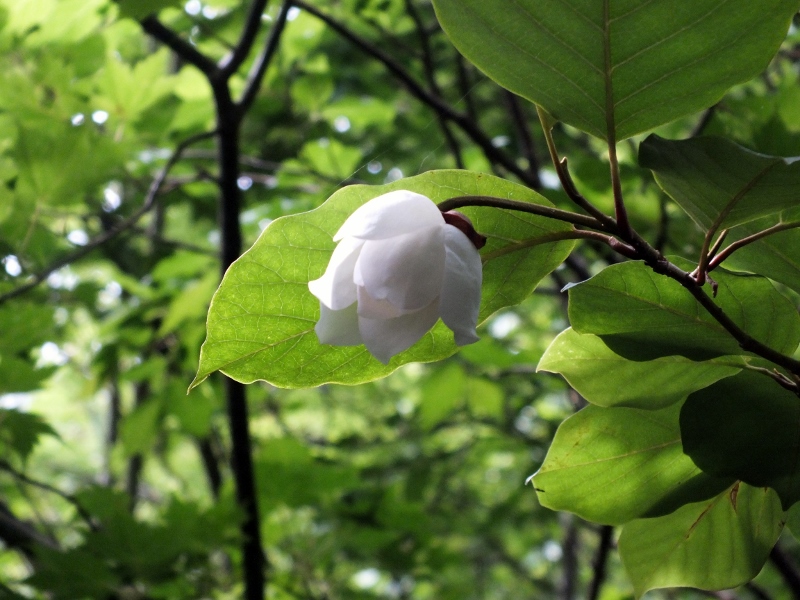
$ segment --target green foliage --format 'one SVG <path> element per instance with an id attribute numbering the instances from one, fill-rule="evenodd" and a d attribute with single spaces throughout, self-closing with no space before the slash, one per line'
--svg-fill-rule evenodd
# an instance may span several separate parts
<path id="1" fill-rule="evenodd" d="M 283 4 L 269 1 L 262 16 L 243 0 L 0 0 L 0 546 L 0 597 L 61 600 L 249 598 L 244 582 L 255 557 L 246 542 L 259 533 L 268 562 L 267 597 L 438 600 L 591 597 L 695 600 L 701 592 L 677 588 L 723 589 L 757 583 L 725 594 L 779 598 L 792 594 L 779 571 L 766 562 L 785 522 L 793 535 L 800 533 L 796 456 L 800 272 L 796 158 L 800 153 L 800 61 L 795 0 L 600 1 L 317 0 L 290 12 L 259 89 L 240 115 L 219 101 L 243 97 Z M 486 236 L 479 342 L 457 350 L 443 325 L 384 367 L 360 348 L 321 346 L 313 330 L 320 306 L 306 287 L 330 261 L 333 234 L 357 206 L 393 188 L 415 190 L 439 202 L 467 193 L 515 200 L 557 219 L 483 205 L 460 208 Z M 253 46 L 230 78 L 221 70 L 249 24 L 257 30 Z M 232 387 L 217 370 L 246 382 L 248 422 L 232 408 Z M 249 443 L 255 490 L 249 498 L 234 453 Z M 239 236 L 246 251 L 219 283 L 220 253 L 236 254 Z M 787 533 L 774 556 L 798 562 L 800 547 Z M 146 16 L 149 30 L 173 32 L 159 41 L 143 31 Z M 191 62 L 204 55 L 209 78 Z"/>

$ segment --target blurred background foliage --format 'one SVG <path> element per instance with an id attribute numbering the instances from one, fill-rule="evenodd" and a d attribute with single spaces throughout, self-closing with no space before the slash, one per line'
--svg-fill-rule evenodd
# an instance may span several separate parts
<path id="1" fill-rule="evenodd" d="M 215 61 L 231 50 L 243 28 L 249 4 L 240 0 L 113 2 L 106 0 L 0 0 L 0 424 L 0 598 L 241 598 L 240 521 L 228 459 L 230 445 L 221 378 L 212 377 L 187 396 L 197 365 L 209 300 L 218 283 L 217 166 L 213 140 L 193 143 L 170 170 L 155 204 L 138 216 L 153 180 L 183 140 L 215 128 L 212 91 L 201 74 L 145 34 L 138 20 L 157 9 L 161 21 Z M 268 562 L 269 599 L 407 599 L 632 598 L 633 592 L 614 551 L 606 559 L 604 543 L 615 546 L 613 531 L 540 507 L 526 478 L 539 467 L 558 424 L 583 404 L 558 376 L 533 373 L 552 338 L 567 326 L 564 284 L 585 279 L 616 259 L 605 247 L 583 244 L 524 304 L 490 318 L 479 342 L 440 364 L 406 366 L 384 380 L 355 387 L 334 386 L 290 391 L 257 384 L 247 389 L 262 535 Z M 247 247 L 274 218 L 315 208 L 339 187 L 352 183 L 380 184 L 436 168 L 462 168 L 497 173 L 536 187 L 556 204 L 568 206 L 547 156 L 534 107 L 499 88 L 459 56 L 442 33 L 427 0 L 316 0 L 312 6 L 292 2 L 278 50 L 242 126 L 239 188 L 245 203 L 240 217 Z M 757 151 L 788 156 L 800 155 L 800 36 L 794 30 L 765 74 L 733 90 L 711 110 L 663 127 L 658 133 L 675 139 L 702 132 L 721 134 Z M 702 237 L 693 223 L 666 198 L 635 161 L 637 138 L 620 146 L 624 190 L 635 227 L 667 253 L 698 254 Z M 604 147 L 571 127 L 558 126 L 555 138 L 581 191 L 608 212 L 613 205 Z M 647 598 L 798 598 L 786 579 L 800 550 L 787 531 L 776 556 L 753 583 L 732 592 L 656 591 Z M 262 44 L 281 7 L 269 2 L 256 45 Z M 235 93 L 245 89 L 250 58 L 230 83 Z M 431 97 L 464 117 L 444 120 Z"/>

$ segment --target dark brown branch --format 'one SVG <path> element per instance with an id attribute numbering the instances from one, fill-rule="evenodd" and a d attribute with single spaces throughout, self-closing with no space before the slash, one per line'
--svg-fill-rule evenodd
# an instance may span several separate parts
<path id="1" fill-rule="evenodd" d="M 606 578 L 606 566 L 609 553 L 612 547 L 613 537 L 613 526 L 605 525 L 600 528 L 600 537 L 598 547 L 594 557 L 592 566 L 593 570 L 593 577 L 587 595 L 587 600 L 598 600 L 601 588 Z"/>
<path id="2" fill-rule="evenodd" d="M 199 51 L 191 44 L 179 36 L 172 30 L 161 23 L 154 15 L 150 15 L 141 21 L 141 25 L 144 31 L 171 49 L 182 59 L 198 68 L 202 72 L 210 79 L 214 79 L 218 77 L 218 69 L 216 64 L 210 59 Z"/>
<path id="3" fill-rule="evenodd" d="M 559 596 L 560 600 L 574 600 L 578 575 L 578 553 L 579 539 L 575 519 L 572 515 L 564 515 L 562 518 L 562 526 L 566 531 L 562 545 L 563 554 L 562 561 L 563 569 L 561 582 L 559 588 Z M 564 524 L 563 521 L 569 521 Z"/>
<path id="4" fill-rule="evenodd" d="M 528 162 L 528 172 L 539 184 L 531 186 L 537 190 L 541 189 L 541 181 L 539 175 L 539 162 L 536 152 L 530 127 L 519 98 L 519 97 L 506 89 L 504 92 L 523 154 Z"/>
<path id="5" fill-rule="evenodd" d="M 243 30 L 239 40 L 232 52 L 219 62 L 217 76 L 221 80 L 227 81 L 231 75 L 235 73 L 247 58 L 251 50 L 261 26 L 261 18 L 267 6 L 268 0 L 253 0 L 250 5 Z"/>
<path id="6" fill-rule="evenodd" d="M 292 4 L 321 20 L 337 33 L 380 62 L 395 76 L 412 95 L 432 109 L 444 119 L 454 122 L 475 144 L 479 146 L 489 161 L 502 167 L 528 185 L 533 187 L 534 183 L 528 172 L 518 166 L 513 158 L 494 146 L 491 140 L 481 128 L 467 115 L 456 110 L 440 97 L 424 89 L 409 73 L 402 65 L 374 44 L 358 35 L 343 24 L 303 0 L 293 0 Z"/>
<path id="7" fill-rule="evenodd" d="M 245 516 L 241 524 L 242 540 L 242 555 L 245 589 L 244 597 L 248 600 L 263 600 L 265 593 L 265 570 L 268 564 L 262 547 L 260 521 L 253 468 L 252 451 L 245 388 L 243 384 L 225 377 L 226 406 L 232 445 L 232 467 L 236 489 L 237 501 Z M 220 197 L 218 219 L 221 236 L 220 260 L 222 273 L 240 256 L 242 247 L 242 235 L 240 222 L 241 204 L 241 193 L 238 186 L 240 145 L 239 140 L 240 119 L 229 90 L 226 86 L 213 86 L 217 119 L 219 164 L 219 185 Z"/>
<path id="8" fill-rule="evenodd" d="M 551 160 L 565 192 L 574 203 L 603 224 L 609 230 L 616 230 L 616 223 L 614 219 L 604 213 L 588 201 L 577 189 L 569 173 L 567 159 L 559 156 L 552 133 L 553 123 L 552 117 L 537 105 L 537 111 L 545 138 Z"/>
<path id="9" fill-rule="evenodd" d="M 28 291 L 46 280 L 49 275 L 61 268 L 82 258 L 98 247 L 103 245 L 121 233 L 132 228 L 147 213 L 152 209 L 168 173 L 181 157 L 186 148 L 199 141 L 207 139 L 213 136 L 215 132 L 206 132 L 189 137 L 179 144 L 160 173 L 153 181 L 142 206 L 130 216 L 89 241 L 88 243 L 58 259 L 33 276 L 31 280 L 5 293 L 0 295 L 0 305 L 7 301 Z"/>
<path id="10" fill-rule="evenodd" d="M 238 102 L 236 110 L 241 118 L 246 114 L 256 97 L 261 86 L 264 77 L 273 59 L 278 48 L 280 39 L 286 25 L 288 12 L 292 4 L 291 0 L 284 0 L 276 20 L 272 26 L 263 51 L 256 59 L 250 73 L 241 98 Z"/>

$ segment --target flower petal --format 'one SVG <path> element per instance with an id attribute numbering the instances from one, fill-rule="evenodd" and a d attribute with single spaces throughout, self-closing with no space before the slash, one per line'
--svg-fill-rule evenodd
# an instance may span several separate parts
<path id="1" fill-rule="evenodd" d="M 376 300 L 385 300 L 402 311 L 417 310 L 427 306 L 439 295 L 445 265 L 444 234 L 444 224 L 383 240 L 370 240 L 365 243 L 356 263 L 354 274 L 354 280 L 357 286 L 363 286 L 368 294 Z"/>
<path id="2" fill-rule="evenodd" d="M 341 346 L 350 346 L 363 344 L 359 329 L 359 320 L 355 303 L 342 310 L 331 310 L 321 303 L 320 308 L 320 318 L 315 327 L 316 333 L 320 343 Z"/>
<path id="3" fill-rule="evenodd" d="M 357 286 L 358 308 L 358 316 L 372 319 L 390 319 L 414 312 L 419 309 L 405 310 L 396 307 L 387 300 L 378 300 L 372 297 L 363 286 Z"/>
<path id="4" fill-rule="evenodd" d="M 443 321 L 454 333 L 455 342 L 459 345 L 466 345 L 478 341 L 476 330 L 481 298 L 482 266 L 479 253 L 466 235 L 454 226 L 447 225 L 444 229 L 445 264 L 439 311 Z"/>
<path id="5" fill-rule="evenodd" d="M 337 241 L 349 236 L 367 240 L 383 239 L 415 231 L 421 228 L 444 224 L 444 220 L 436 204 L 425 196 L 405 190 L 398 190 L 381 195 L 369 201 L 360 207 L 346 220 L 333 239 Z"/>
<path id="6" fill-rule="evenodd" d="M 437 300 L 421 310 L 392 319 L 381 320 L 359 317 L 359 327 L 361 335 L 368 350 L 382 363 L 387 364 L 393 356 L 411 347 L 431 329 L 438 319 L 439 304 Z"/>
<path id="7" fill-rule="evenodd" d="M 308 286 L 311 293 L 315 296 L 327 307 L 333 310 L 341 310 L 354 303 L 357 298 L 355 285 L 353 281 L 353 271 L 364 241 L 352 238 L 346 238 L 339 243 L 333 253 L 325 273 L 318 279 L 309 282 Z"/>

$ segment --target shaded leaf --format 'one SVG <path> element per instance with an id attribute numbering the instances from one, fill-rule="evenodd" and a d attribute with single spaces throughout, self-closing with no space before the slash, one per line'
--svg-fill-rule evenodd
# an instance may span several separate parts
<path id="1" fill-rule="evenodd" d="M 619 140 L 712 105 L 733 85 L 750 79 L 765 68 L 783 40 L 798 3 L 794 0 L 770 0 L 756 4 L 746 0 L 702 0 L 677 4 L 669 0 L 636 3 L 601 0 L 569 0 L 562 2 L 483 0 L 434 0 L 437 16 L 449 38 L 465 56 L 499 84 L 545 108 L 552 115 L 599 138 Z"/>
<path id="2" fill-rule="evenodd" d="M 544 463 L 532 480 L 543 506 L 556 510 L 567 510 L 591 521 L 610 524 L 620 524 L 642 516 L 665 514 L 687 503 L 714 496 L 731 483 L 731 479 L 710 477 L 702 472 L 682 450 L 678 420 L 680 405 L 660 410 L 646 410 L 627 408 L 604 408 L 589 406 L 564 421 L 557 431 Z"/>
<path id="3" fill-rule="evenodd" d="M 25 413 L 10 409 L 0 409 L 0 447 L 7 451 L 13 452 L 20 456 L 23 460 L 27 458 L 33 450 L 38 442 L 40 437 L 44 435 L 58 436 L 57 432 L 40 416 L 32 413 Z"/>
<path id="4" fill-rule="evenodd" d="M 649 409 L 660 409 L 683 399 L 690 393 L 708 386 L 718 380 L 738 373 L 744 365 L 741 357 L 724 357 L 702 362 L 695 362 L 681 356 L 667 356 L 644 362 L 628 360 L 618 355 L 608 348 L 599 337 L 586 334 L 582 335 L 569 328 L 560 334 L 550 345 L 539 363 L 537 370 L 559 373 L 589 402 L 603 407 L 620 406 Z"/>
<path id="5" fill-rule="evenodd" d="M 569 316 L 573 329 L 578 333 L 598 335 L 615 353 L 633 360 L 647 360 L 670 355 L 678 355 L 697 360 L 744 353 L 734 338 L 676 281 L 656 273 L 640 262 L 627 262 L 608 267 L 590 279 L 570 288 Z M 781 352 L 792 353 L 800 341 L 800 318 L 791 302 L 779 293 L 766 278 L 753 275 L 738 275 L 718 269 L 713 274 L 720 287 L 715 301 L 736 324 L 754 338 Z"/>
<path id="6" fill-rule="evenodd" d="M 708 229 L 714 224 L 718 229 L 729 228 L 768 215 L 778 213 L 797 204 L 797 190 L 800 185 L 800 163 L 793 160 L 754 153 L 724 138 L 702 137 L 678 141 L 666 140 L 652 134 L 640 145 L 639 161 L 642 166 L 652 170 L 660 187 L 684 209 L 701 228 Z"/>
<path id="7" fill-rule="evenodd" d="M 800 406 L 796 395 L 761 374 L 746 371 L 734 377 L 721 381 L 689 396 L 681 411 L 680 423 L 685 451 L 705 471 L 716 475 L 734 477 L 756 486 L 769 486 L 777 491 L 786 510 L 800 499 L 800 462 L 797 457 L 800 446 Z"/>
<path id="8" fill-rule="evenodd" d="M 659 518 L 636 520 L 624 525 L 619 541 L 620 554 L 638 598 L 649 589 L 679 586 L 694 587 L 709 590 L 721 590 L 735 587 L 755 577 L 763 566 L 783 527 L 783 515 L 778 498 L 774 491 L 737 483 L 712 499 L 684 506 L 673 513 Z"/>

